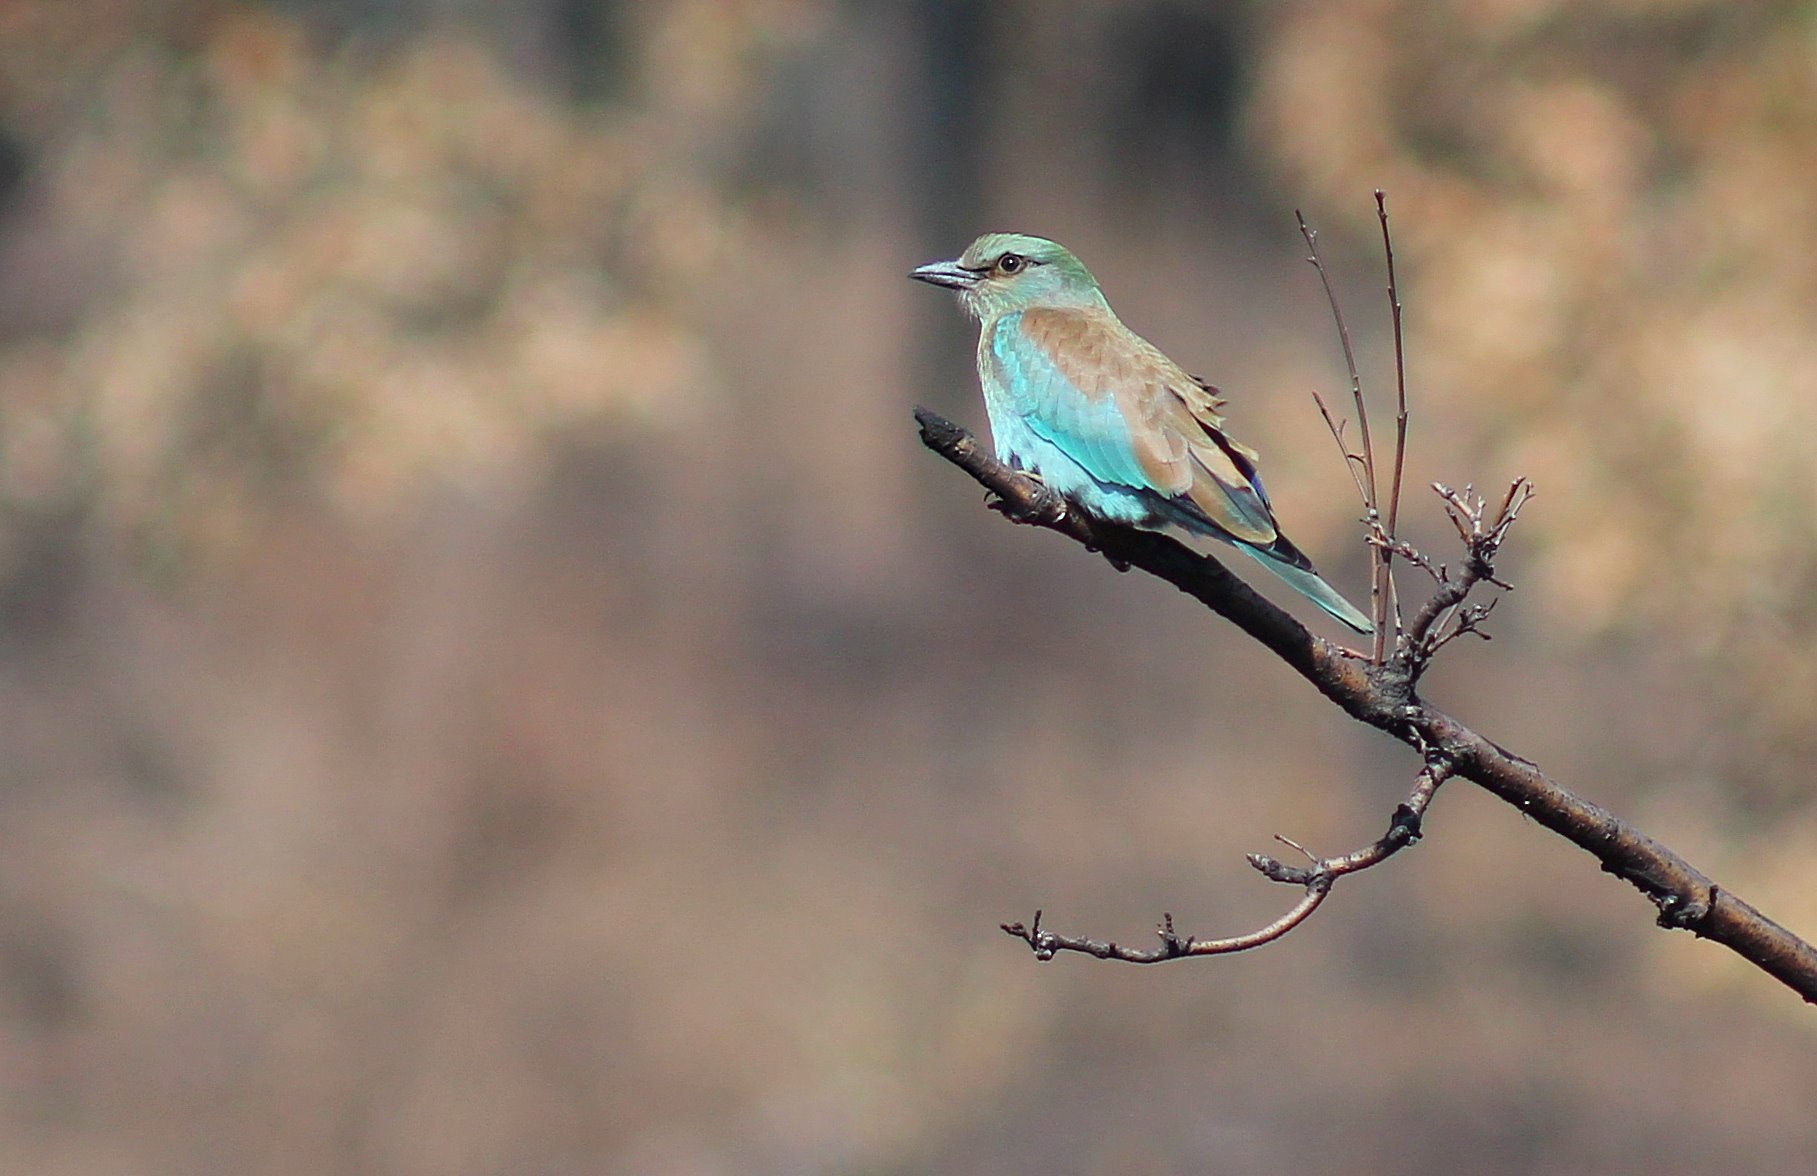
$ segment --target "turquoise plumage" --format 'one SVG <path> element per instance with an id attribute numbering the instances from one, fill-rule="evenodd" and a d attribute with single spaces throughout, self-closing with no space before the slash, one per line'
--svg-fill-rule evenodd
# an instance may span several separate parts
<path id="1" fill-rule="evenodd" d="M 1225 434 L 1217 390 L 1195 379 L 1118 320 L 1086 266 L 1054 241 L 1018 234 L 993 233 L 980 237 L 956 260 L 921 266 L 910 276 L 958 291 L 962 304 L 980 323 L 977 364 L 997 454 L 1002 460 L 1040 477 L 1053 490 L 1093 516 L 1150 530 L 1170 525 L 1235 545 L 1322 609 L 1360 633 L 1373 632 L 1369 619 L 1322 580 L 1305 555 L 1281 533 L 1257 471 L 1258 455 Z"/>

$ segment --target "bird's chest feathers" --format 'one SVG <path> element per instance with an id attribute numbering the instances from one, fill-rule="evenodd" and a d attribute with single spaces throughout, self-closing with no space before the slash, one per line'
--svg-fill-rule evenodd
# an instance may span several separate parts
<path id="1" fill-rule="evenodd" d="M 1093 339 L 1073 340 L 1067 329 L 1078 324 L 1049 311 L 1033 310 L 1006 315 L 986 325 L 980 337 L 979 368 L 998 456 L 1042 475 L 1055 490 L 1084 503 L 1099 514 L 1131 521 L 1146 515 L 1147 507 L 1123 500 L 1137 497 L 1148 482 L 1134 447 L 1130 425 L 1123 417 L 1109 367 L 1097 361 Z"/>
<path id="2" fill-rule="evenodd" d="M 1109 407 L 1113 388 L 1087 347 L 1066 346 L 1068 341 L 1053 330 L 1046 311 L 1023 311 L 1000 315 L 981 332 L 979 343 L 979 369 L 992 412 L 1008 412 L 1027 417 L 1041 418 L 1051 414 L 1057 400 L 1064 399 L 1082 408 Z"/>

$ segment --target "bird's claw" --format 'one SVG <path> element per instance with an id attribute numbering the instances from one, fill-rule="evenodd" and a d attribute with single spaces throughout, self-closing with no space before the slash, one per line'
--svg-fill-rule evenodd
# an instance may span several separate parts
<path id="1" fill-rule="evenodd" d="M 1029 471 L 1018 471 L 1020 477 L 1033 484 L 1032 491 L 1024 502 L 1015 502 L 996 494 L 987 505 L 1011 520 L 1020 523 L 1053 525 L 1064 521 L 1068 512 L 1066 499 L 1048 486 L 1039 475 Z"/>

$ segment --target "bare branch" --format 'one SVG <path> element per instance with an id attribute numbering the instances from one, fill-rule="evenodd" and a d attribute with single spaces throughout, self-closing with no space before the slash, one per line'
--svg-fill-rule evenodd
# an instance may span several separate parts
<path id="1" fill-rule="evenodd" d="M 1277 834 L 1277 839 L 1309 858 L 1310 866 L 1291 866 L 1263 854 L 1248 854 L 1249 864 L 1270 880 L 1304 887 L 1304 894 L 1287 912 L 1257 931 L 1219 939 L 1201 939 L 1177 934 L 1171 914 L 1164 914 L 1159 928 L 1160 946 L 1148 949 L 1125 947 L 1113 942 L 1063 935 L 1040 929 L 1042 913 L 1037 910 L 1033 925 L 1003 924 L 1003 931 L 1028 943 L 1039 959 L 1047 960 L 1063 950 L 1131 963 L 1149 964 L 1190 957 L 1230 954 L 1258 948 L 1281 938 L 1305 921 L 1323 902 L 1339 878 L 1374 866 L 1420 839 L 1423 816 L 1437 789 L 1451 773 L 1442 759 L 1434 758 L 1419 775 L 1407 800 L 1395 810 L 1386 834 L 1368 845 L 1345 854 L 1320 858 L 1293 840 Z"/>
<path id="2" fill-rule="evenodd" d="M 1315 389 L 1312 394 L 1322 416 L 1345 459 L 1346 467 L 1350 472 L 1366 511 L 1369 507 L 1369 492 L 1364 480 L 1362 470 L 1367 468 L 1366 456 L 1351 451 L 1344 436 L 1344 423 L 1333 416 L 1321 395 Z"/>
<path id="3" fill-rule="evenodd" d="M 1296 210 L 1296 220 L 1309 251 L 1308 261 L 1319 275 L 1337 328 L 1346 364 L 1350 387 L 1357 411 L 1366 477 L 1365 505 L 1372 517 L 1378 512 L 1378 494 L 1369 424 L 1362 394 L 1361 380 L 1350 333 L 1328 271 L 1317 248 L 1317 231 L 1311 228 L 1302 213 Z"/>
<path id="4" fill-rule="evenodd" d="M 1395 538 L 1379 523 L 1371 527 L 1366 539 L 1369 544 L 1386 548 L 1389 552 L 1427 573 L 1435 583 L 1443 583 L 1447 575 L 1445 565 L 1435 563 L 1427 556 L 1409 543 Z"/>
<path id="5" fill-rule="evenodd" d="M 1395 360 L 1397 411 L 1396 418 L 1396 440 L 1389 496 L 1385 512 L 1385 531 L 1391 541 L 1398 535 L 1398 512 L 1402 495 L 1409 419 L 1402 303 L 1399 294 L 1394 252 L 1384 191 L 1377 189 L 1374 194 L 1381 232 L 1387 276 L 1387 294 L 1390 304 Z M 1392 557 L 1398 549 L 1392 542 L 1380 550 L 1388 598 L 1385 614 L 1399 623 L 1399 601 L 1392 573 Z M 1378 622 L 1378 631 L 1385 629 L 1385 619 Z M 1387 641 L 1384 633 L 1377 644 Z"/>
<path id="6" fill-rule="evenodd" d="M 1314 397 L 1348 462 L 1364 503 L 1366 526 L 1372 530 L 1381 526 L 1379 489 L 1370 423 L 1352 341 L 1335 289 L 1317 246 L 1317 234 L 1296 209 L 1296 220 L 1309 251 L 1308 261 L 1318 273 L 1334 319 L 1345 360 L 1362 444 L 1360 459 L 1349 451 L 1342 436 L 1342 429 L 1316 391 Z M 1371 661 L 1381 665 L 1387 657 L 1389 618 L 1398 616 L 1388 548 L 1371 547 L 1371 616 L 1374 628 Z M 1395 482 L 1398 494 L 1401 449 L 1397 447 Z M 1358 476 L 1354 463 L 1360 460 L 1363 474 Z M 1398 302 L 1396 298 L 1396 318 L 1398 335 Z M 1404 438 L 1404 421 L 1400 429 Z M 1382 207 L 1378 192 L 1378 208 Z"/>
<path id="7" fill-rule="evenodd" d="M 987 453 L 966 430 L 925 409 L 917 409 L 924 444 L 970 474 L 1010 508 L 1005 513 L 1018 521 L 1054 530 L 1100 552 L 1120 568 L 1138 568 L 1172 584 L 1241 628 L 1348 714 L 1449 765 L 1454 775 L 1469 779 L 1595 857 L 1605 871 L 1629 882 L 1656 906 L 1660 926 L 1688 931 L 1729 948 L 1813 1003 L 1817 1003 L 1817 949 L 1695 869 L 1677 853 L 1557 783 L 1528 760 L 1511 753 L 1418 696 L 1414 677 L 1405 664 L 1367 664 L 1354 653 L 1319 637 L 1242 582 L 1213 557 L 1194 552 L 1167 535 L 1094 520 L 1081 511 L 1036 510 L 1050 490 Z M 1483 520 L 1482 545 L 1466 562 L 1492 556 L 1531 494 L 1522 481 L 1511 485 L 1494 517 Z M 1465 528 L 1476 530 L 1465 511 Z"/>
<path id="8" fill-rule="evenodd" d="M 1487 583 L 1508 591 L 1514 586 L 1496 575 L 1494 565 L 1502 543 L 1534 490 L 1525 478 L 1514 479 L 1496 511 L 1490 515 L 1487 502 L 1468 485 L 1459 493 L 1440 483 L 1432 484 L 1465 548 L 1465 558 L 1455 572 L 1441 566 L 1435 574 L 1436 589 L 1407 627 L 1395 660 L 1412 684 L 1417 681 L 1439 649 L 1465 632 L 1487 637 L 1480 627 L 1493 605 L 1467 605 L 1465 601 L 1479 584 Z M 1432 574 L 1433 562 L 1405 544 L 1397 544 L 1395 551 Z M 1372 542 L 1387 542 L 1386 536 L 1372 538 Z"/>

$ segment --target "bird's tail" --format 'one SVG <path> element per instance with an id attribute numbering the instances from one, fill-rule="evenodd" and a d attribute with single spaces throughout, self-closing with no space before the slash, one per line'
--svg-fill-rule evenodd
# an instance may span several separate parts
<path id="1" fill-rule="evenodd" d="M 1374 630 L 1371 620 L 1321 578 L 1303 554 L 1282 536 L 1272 547 L 1264 548 L 1238 543 L 1241 548 L 1296 591 L 1347 626 L 1361 634 L 1372 634 Z"/>

